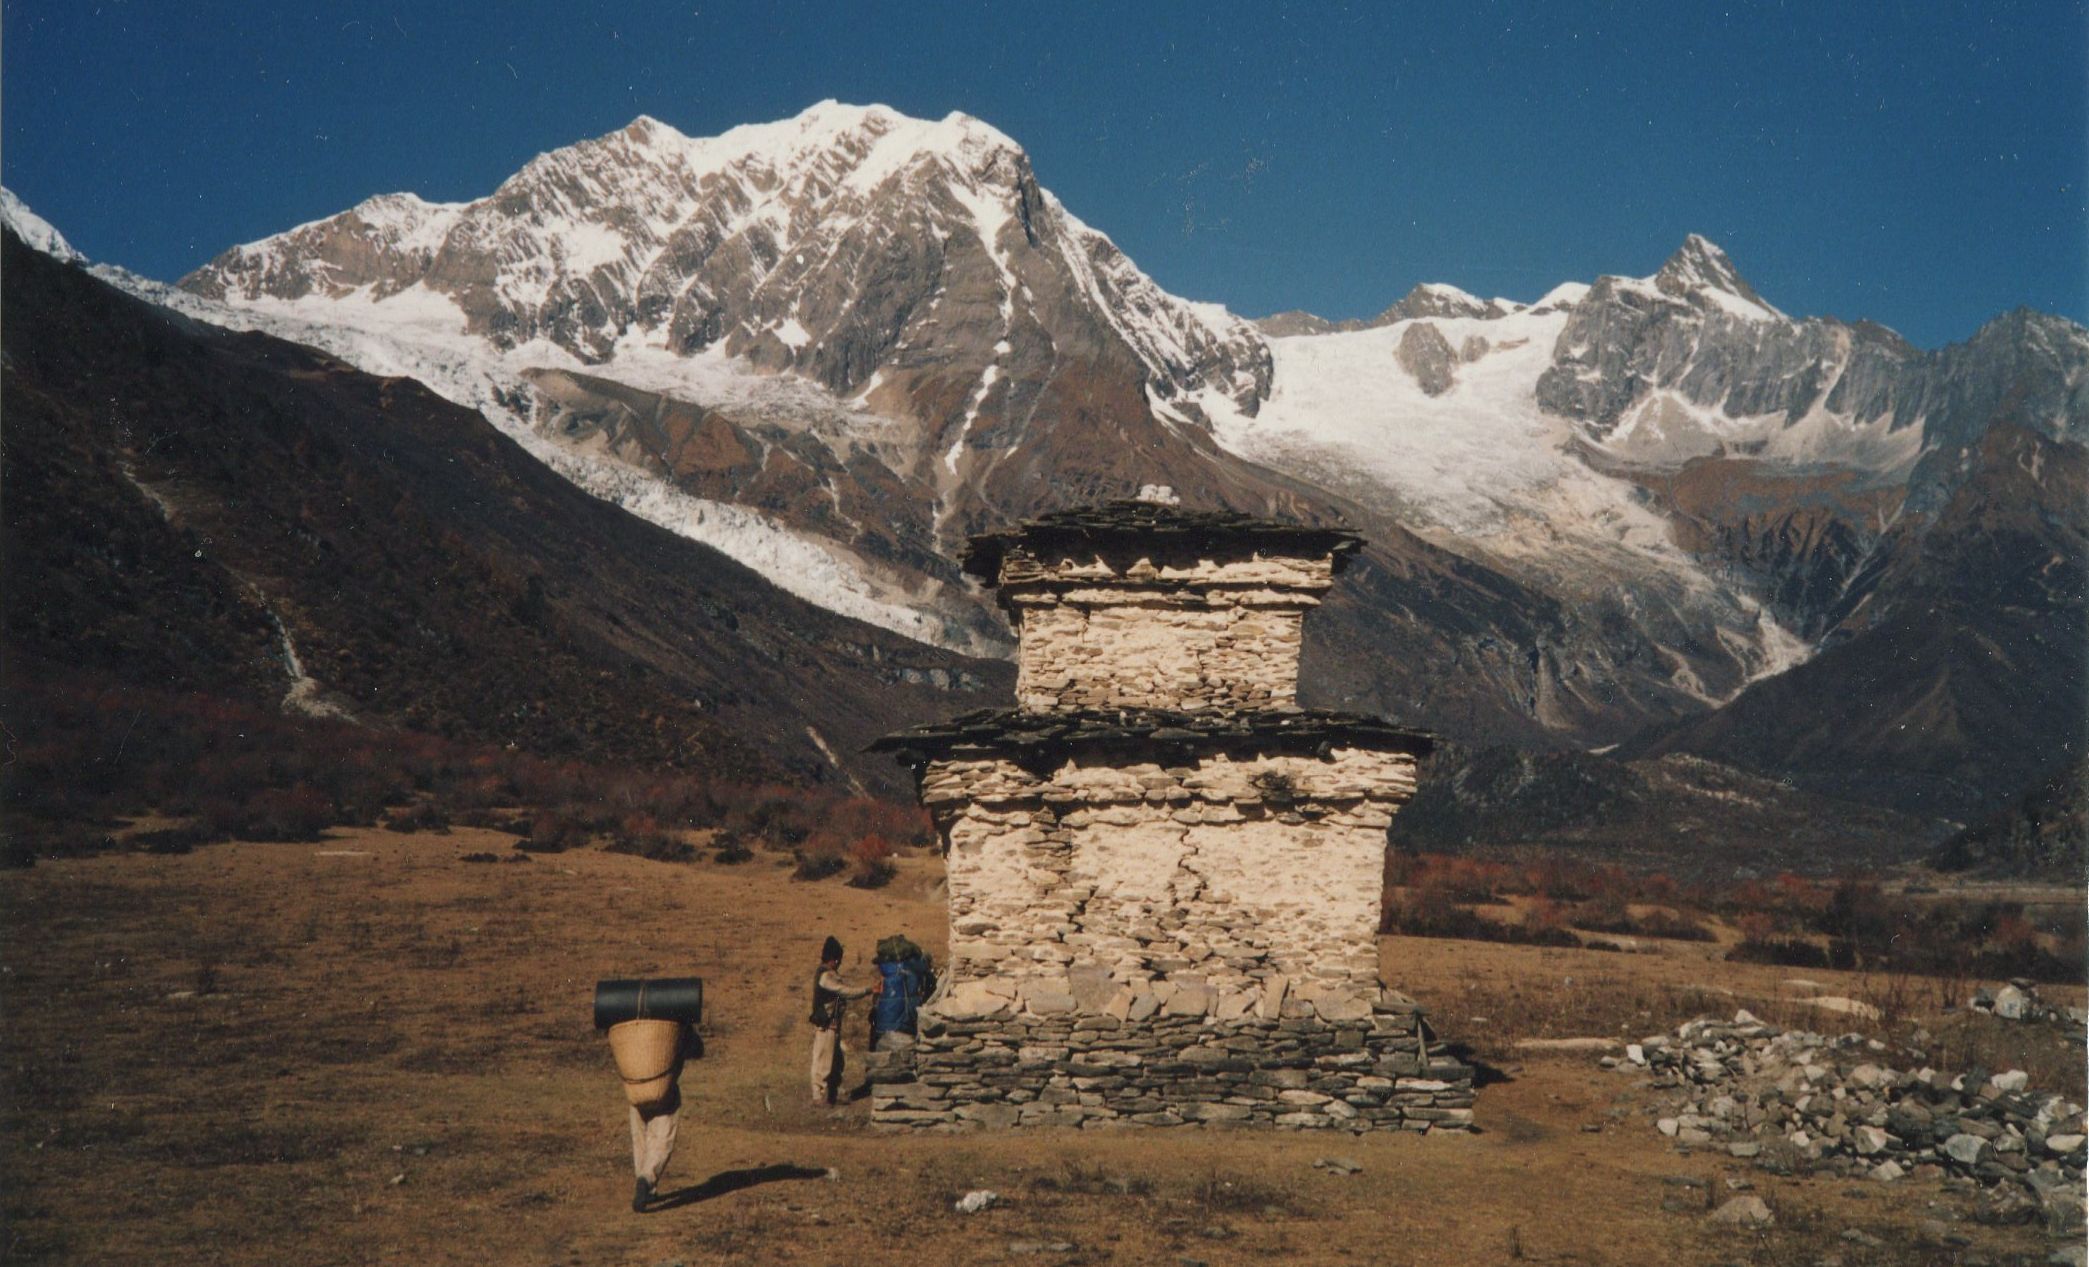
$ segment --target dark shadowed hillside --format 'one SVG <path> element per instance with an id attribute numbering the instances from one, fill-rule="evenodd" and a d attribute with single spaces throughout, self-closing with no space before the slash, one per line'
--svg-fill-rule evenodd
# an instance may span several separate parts
<path id="1" fill-rule="evenodd" d="M 1885 809 L 1837 800 L 1701 758 L 1679 754 L 1627 763 L 1612 756 L 1578 752 L 1530 753 L 1502 747 L 1471 749 L 1451 745 L 1430 758 L 1415 799 L 1395 820 L 1390 833 L 1396 847 L 1427 852 L 1460 852 L 1470 848 L 1541 846 L 1684 876 L 1712 879 L 1789 870 L 1813 874 L 1906 861 L 1935 837 L 1930 823 Z"/>
<path id="2" fill-rule="evenodd" d="M 1942 871 L 1970 871 L 1983 876 L 2031 877 L 2078 885 L 2084 878 L 2085 852 L 2089 852 L 2089 763 L 2077 761 L 2053 773 L 2019 798 L 1946 842 L 1932 864 Z"/>
<path id="3" fill-rule="evenodd" d="M 2085 506 L 2089 506 L 2089 459 L 2079 447 L 1999 422 L 1966 452 L 1951 493 L 1932 516 L 1912 516 L 1896 527 L 1854 578 L 1820 655 L 1795 669 L 1755 684 L 1717 711 L 1661 728 L 1625 746 L 1625 755 L 1641 757 L 1686 751 L 1785 778 L 1813 789 L 1961 822 L 1991 812 L 2078 749 L 2084 717 L 2089 715 L 2089 625 L 2085 625 Z"/>
<path id="4" fill-rule="evenodd" d="M 588 496 L 528 456 L 475 413 L 443 401 L 412 380 L 375 378 L 302 346 L 205 327 L 120 294 L 80 270 L 25 248 L 9 233 L 4 269 L 6 655 L 11 676 L 57 665 L 133 686 L 200 692 L 559 755 L 693 767 L 729 777 L 834 778 L 837 771 L 896 791 L 898 771 L 858 750 L 887 729 L 1005 696 L 1009 668 L 936 650 L 793 600 L 744 567 Z"/>

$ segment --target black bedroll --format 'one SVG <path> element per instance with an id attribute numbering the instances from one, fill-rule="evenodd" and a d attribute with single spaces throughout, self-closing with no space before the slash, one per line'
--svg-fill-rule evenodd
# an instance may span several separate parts
<path id="1" fill-rule="evenodd" d="M 643 1019 L 685 1022 L 693 1025 L 700 1022 L 703 997 L 703 979 L 691 978 L 603 980 L 597 983 L 594 999 L 594 1024 L 597 1029 L 605 1029 L 625 1021 Z"/>

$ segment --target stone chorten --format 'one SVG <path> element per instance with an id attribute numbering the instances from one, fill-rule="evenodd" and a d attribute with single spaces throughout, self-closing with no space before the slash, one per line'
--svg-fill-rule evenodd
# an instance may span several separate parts
<path id="1" fill-rule="evenodd" d="M 998 592 L 1020 635 L 1017 710 L 977 712 L 880 740 L 914 768 L 948 856 L 951 956 L 910 1058 L 873 1062 L 873 1121 L 894 1127 L 1167 1125 L 1459 1129 L 1471 1125 L 1471 1069 L 1432 1050 L 1418 1007 L 1378 981 L 1377 935 L 1388 823 L 1411 794 L 1431 736 L 1366 717 L 1299 708 L 1296 700 L 1303 621 L 1361 541 L 1353 534 L 1141 501 L 1058 512 L 972 541 L 963 565 Z"/>

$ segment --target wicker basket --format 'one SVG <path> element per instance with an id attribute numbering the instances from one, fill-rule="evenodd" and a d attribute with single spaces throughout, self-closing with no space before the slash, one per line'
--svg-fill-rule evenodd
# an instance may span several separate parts
<path id="1" fill-rule="evenodd" d="M 679 1054 L 681 1023 L 662 1020 L 630 1020 L 611 1026 L 608 1031 L 609 1044 L 629 1101 L 635 1108 L 646 1109 L 664 1101 L 672 1090 L 674 1066 Z"/>

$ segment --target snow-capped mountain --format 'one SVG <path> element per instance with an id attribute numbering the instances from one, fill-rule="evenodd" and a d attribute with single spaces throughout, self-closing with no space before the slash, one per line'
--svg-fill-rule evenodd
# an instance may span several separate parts
<path id="1" fill-rule="evenodd" d="M 483 200 L 434 205 L 409 194 L 382 195 L 341 214 L 224 254 L 182 283 L 194 293 L 241 303 L 361 297 L 377 303 L 417 290 L 453 303 L 468 332 L 504 352 L 542 341 L 592 366 L 635 348 L 686 356 L 714 348 L 764 371 L 795 371 L 841 397 L 908 392 L 924 374 L 904 349 L 934 346 L 939 380 L 960 360 L 976 386 L 958 417 L 976 416 L 1006 376 L 987 372 L 1065 325 L 1055 308 L 1079 307 L 1132 349 L 1163 398 L 1192 410 L 1206 392 L 1249 409 L 1266 385 L 1266 359 L 1250 327 L 1217 307 L 1174 300 L 1138 271 L 1106 238 L 1075 219 L 1037 184 L 1024 151 L 995 128 L 961 113 L 933 122 L 825 101 L 793 119 L 697 140 L 644 116 L 618 132 L 537 157 Z"/>
<path id="2" fill-rule="evenodd" d="M 224 255 L 181 283 L 213 312 L 325 346 L 374 371 L 414 373 L 461 402 L 502 412 L 570 475 L 654 518 L 686 528 L 838 609 L 953 646 L 992 650 L 1006 639 L 975 602 L 951 598 L 953 542 L 992 513 L 1022 512 L 1018 454 L 1042 443 L 1072 414 L 1161 416 L 1196 427 L 1215 409 L 1252 410 L 1267 389 L 1268 350 L 1253 328 L 1216 307 L 1174 300 L 1039 186 L 1021 149 L 992 127 L 960 114 L 935 122 L 826 102 L 793 119 L 694 140 L 652 119 L 537 158 L 485 199 L 449 205 L 394 194 Z M 580 383 L 607 381 L 729 413 L 757 457 L 753 496 L 712 497 L 631 475 L 662 475 L 660 445 L 592 412 Z"/>
<path id="3" fill-rule="evenodd" d="M 12 230 L 27 246 L 65 262 L 84 262 L 85 258 L 47 221 L 33 211 L 11 191 L 0 186 L 0 223 Z"/>
<path id="4" fill-rule="evenodd" d="M 1168 294 L 1041 186 L 1020 146 L 963 114 L 931 122 L 827 101 L 792 119 L 692 139 L 653 119 L 538 157 L 484 199 L 443 205 L 398 193 L 226 253 L 172 289 L 104 268 L 103 275 L 190 315 L 317 345 L 372 373 L 412 376 L 484 415 L 574 482 L 651 520 L 720 547 L 797 595 L 911 636 L 975 653 L 1006 650 L 1006 627 L 951 563 L 963 534 L 1050 506 L 1168 483 L 1191 502 L 1358 523 L 1380 544 L 1329 611 L 1316 679 L 1328 701 L 1378 708 L 1475 735 L 1592 745 L 1707 710 L 1807 660 L 1894 600 L 1875 589 L 1978 460 L 1975 446 L 1997 420 L 2076 446 L 2089 413 L 2089 332 L 2029 311 L 1998 318 L 1967 344 L 1922 352 L 1877 325 L 1789 317 L 1756 291 L 1720 248 L 1694 235 L 1654 275 L 1566 282 L 1529 304 L 1424 284 L 1368 321 L 1334 322 L 1296 312 L 1256 324 Z"/>

